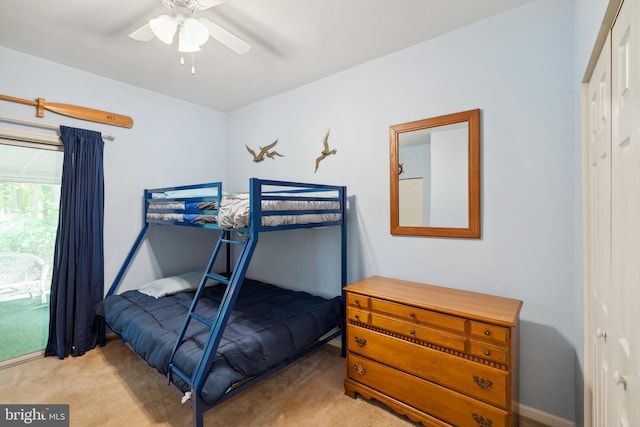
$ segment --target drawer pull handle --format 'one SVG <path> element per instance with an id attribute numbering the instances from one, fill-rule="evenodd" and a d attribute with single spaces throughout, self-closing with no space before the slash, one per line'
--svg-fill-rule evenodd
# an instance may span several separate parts
<path id="1" fill-rule="evenodd" d="M 357 337 L 354 338 L 356 343 L 361 347 L 364 347 L 366 344 L 366 339 L 355 336 Z"/>
<path id="2" fill-rule="evenodd" d="M 356 298 L 355 303 L 357 306 L 360 306 L 360 302 L 358 298 L 357 300 Z"/>
<path id="3" fill-rule="evenodd" d="M 415 330 L 410 330 L 410 335 L 415 335 Z"/>
<path id="4" fill-rule="evenodd" d="M 493 384 L 491 380 L 484 379 L 474 375 L 473 380 L 478 386 L 484 390 L 489 389 Z"/>
<path id="5" fill-rule="evenodd" d="M 493 422 L 489 419 L 479 415 L 473 412 L 472 416 L 473 418 L 480 427 L 491 427 Z"/>
<path id="6" fill-rule="evenodd" d="M 416 316 L 415 313 L 412 312 L 408 315 L 410 315 L 410 317 L 415 319 Z"/>
<path id="7" fill-rule="evenodd" d="M 485 330 L 484 333 L 484 335 L 488 336 L 492 335 L 491 334 L 490 330 Z"/>
<path id="8" fill-rule="evenodd" d="M 485 356 L 490 356 L 491 352 L 489 350 L 485 350 L 484 353 Z"/>
<path id="9" fill-rule="evenodd" d="M 356 320 L 360 320 L 360 316 L 361 315 L 357 314 L 354 316 Z"/>
<path id="10" fill-rule="evenodd" d="M 363 375 L 366 373 L 366 369 L 360 364 L 359 363 L 355 363 L 353 366 L 357 374 L 362 375 Z"/>

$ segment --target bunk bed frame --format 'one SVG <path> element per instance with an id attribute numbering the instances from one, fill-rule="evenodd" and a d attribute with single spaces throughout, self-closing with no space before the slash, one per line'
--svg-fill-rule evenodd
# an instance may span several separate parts
<path id="1" fill-rule="evenodd" d="M 177 220 L 171 215 L 164 218 L 148 214 L 184 214 L 193 219 L 197 215 L 204 215 L 208 218 L 218 214 L 222 203 L 222 187 L 220 182 L 144 190 L 144 208 L 145 222 L 106 296 L 115 294 L 128 268 L 135 256 L 151 224 L 159 224 L 196 227 L 220 230 L 219 237 L 207 265 L 170 356 L 167 375 L 169 383 L 178 393 L 183 393 L 174 382 L 177 380 L 188 383 L 190 390 L 183 395 L 182 402 L 190 402 L 193 413 L 193 426 L 202 427 L 204 412 L 291 363 L 315 350 L 342 334 L 342 356 L 345 356 L 344 312 L 338 330 L 322 338 L 268 371 L 250 379 L 229 391 L 218 401 L 210 405 L 203 400 L 201 392 L 212 367 L 219 344 L 245 278 L 247 270 L 261 233 L 284 230 L 336 226 L 340 227 L 341 267 L 341 304 L 344 311 L 345 295 L 343 288 L 347 285 L 347 210 L 346 187 L 259 179 L 251 177 L 249 192 L 249 225 L 241 228 L 224 228 L 207 220 L 203 223 Z M 174 364 L 174 356 L 184 341 L 187 329 L 194 320 L 209 327 L 208 337 L 193 375 L 189 375 Z M 200 209 L 189 207 L 183 209 L 159 208 L 150 203 L 158 193 L 198 191 L 202 189 L 213 189 L 215 194 L 206 196 L 165 198 L 164 201 L 187 202 L 209 201 L 217 203 L 217 209 Z M 195 312 L 208 280 L 213 280 L 226 284 L 226 290 L 214 318 L 204 318 Z M 326 209 L 266 210 L 262 206 L 264 201 L 325 202 L 337 203 L 337 209 Z M 338 214 L 321 222 L 268 225 L 263 224 L 265 218 L 281 216 L 317 215 L 318 214 Z M 223 246 L 226 247 L 226 272 L 219 274 L 212 271 Z M 231 254 L 234 246 L 239 248 L 234 266 L 231 269 Z M 105 344 L 105 326 L 103 321 L 101 343 Z M 231 238 L 232 234 L 237 234 L 239 238 Z"/>

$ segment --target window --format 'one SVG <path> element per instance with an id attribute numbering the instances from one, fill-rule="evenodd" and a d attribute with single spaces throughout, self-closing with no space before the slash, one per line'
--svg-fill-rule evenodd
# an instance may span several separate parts
<path id="1" fill-rule="evenodd" d="M 48 336 L 49 307 L 48 302 L 58 216 L 63 153 L 56 150 L 0 144 L 0 340 L 3 344 L 0 348 L 0 362 L 44 349 Z"/>

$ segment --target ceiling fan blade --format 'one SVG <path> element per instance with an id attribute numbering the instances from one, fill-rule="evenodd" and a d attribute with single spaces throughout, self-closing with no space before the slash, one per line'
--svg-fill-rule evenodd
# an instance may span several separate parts
<path id="1" fill-rule="evenodd" d="M 148 23 L 129 34 L 129 37 L 135 40 L 140 41 L 146 42 L 151 40 L 156 36 L 151 29 L 150 25 Z"/>
<path id="2" fill-rule="evenodd" d="M 210 36 L 237 53 L 241 55 L 246 53 L 251 49 L 251 45 L 237 36 L 227 30 L 205 18 L 202 18 L 198 20 L 207 27 Z"/>

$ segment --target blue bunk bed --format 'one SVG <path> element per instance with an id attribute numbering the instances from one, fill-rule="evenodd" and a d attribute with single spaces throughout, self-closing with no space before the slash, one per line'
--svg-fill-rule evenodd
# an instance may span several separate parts
<path id="1" fill-rule="evenodd" d="M 346 187 L 267 180 L 251 178 L 249 193 L 223 195 L 220 182 L 144 190 L 145 223 L 99 309 L 106 325 L 152 367 L 167 377 L 169 382 L 182 396 L 182 403 L 191 402 L 194 426 L 202 426 L 204 412 L 260 380 L 339 336 L 344 329 L 344 288 L 346 284 Z M 335 298 L 325 298 L 304 292 L 289 290 L 244 277 L 261 233 L 272 231 L 340 226 L 341 270 L 340 290 Z M 220 230 L 218 240 L 197 288 L 157 298 L 135 290 L 118 293 L 118 288 L 151 224 L 197 227 Z M 213 270 L 222 247 L 226 247 L 226 271 L 218 274 Z M 231 253 L 237 255 L 231 269 Z M 343 357 L 346 337 L 342 333 Z"/>

